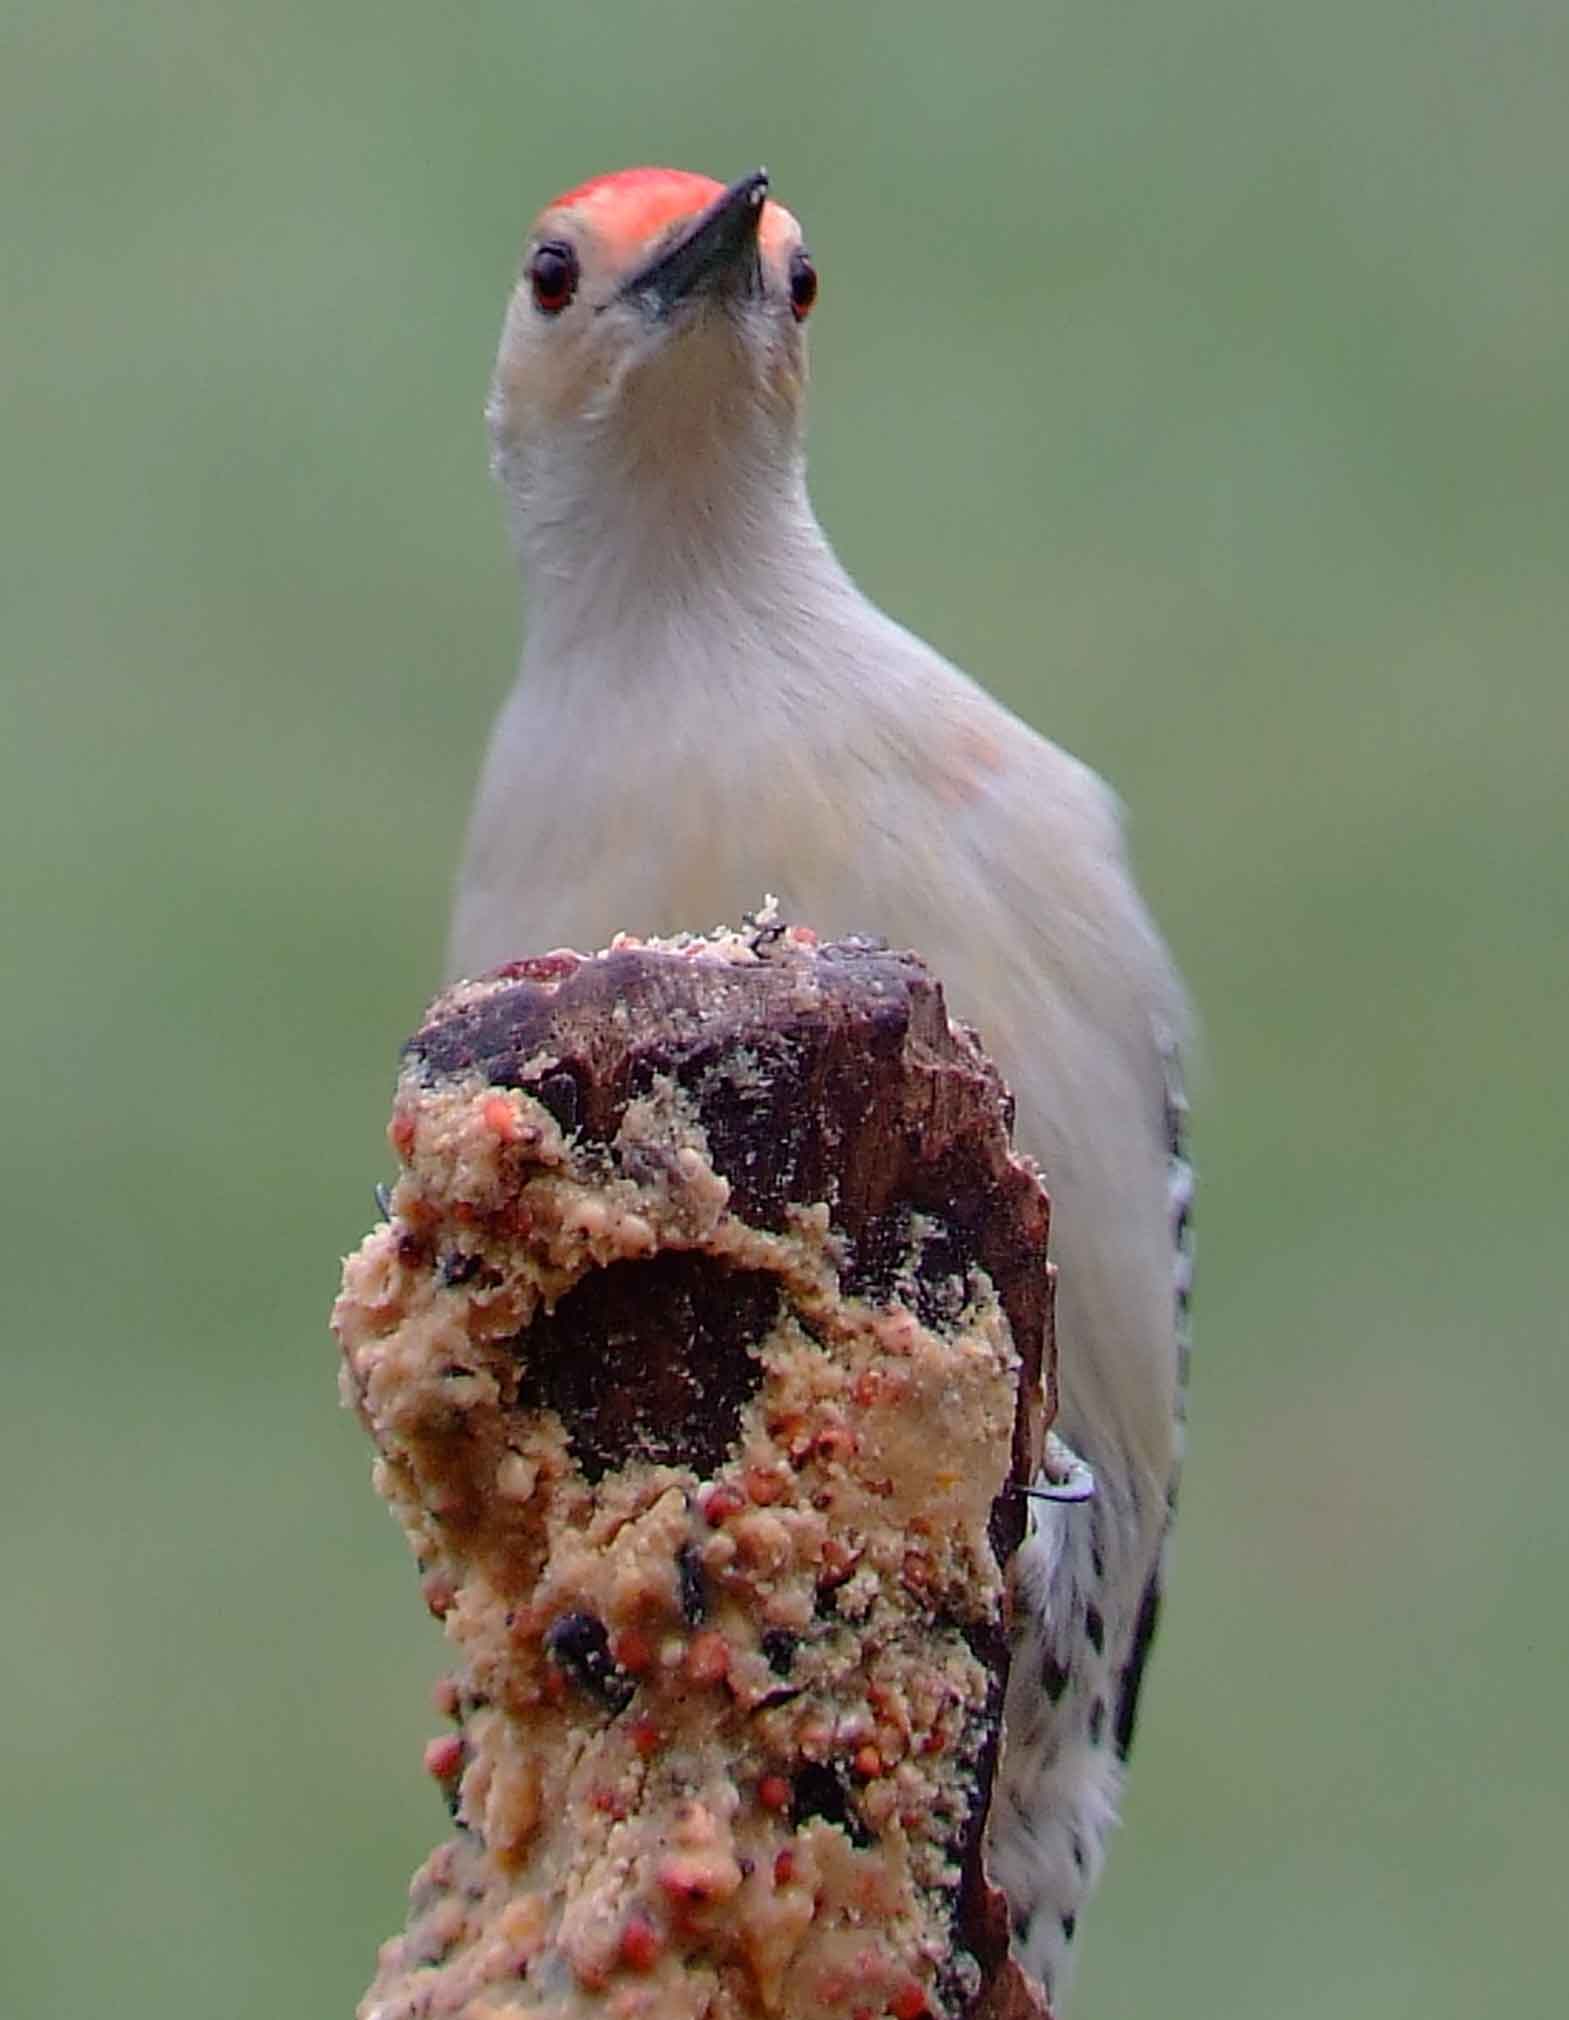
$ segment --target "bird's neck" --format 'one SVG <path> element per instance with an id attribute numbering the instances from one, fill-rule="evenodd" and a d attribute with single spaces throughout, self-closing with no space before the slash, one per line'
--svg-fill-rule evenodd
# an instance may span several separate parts
<path id="1" fill-rule="evenodd" d="M 747 454 L 744 449 L 727 455 L 650 457 L 635 469 L 606 463 L 535 471 L 526 490 L 511 489 L 513 528 L 525 584 L 527 637 L 523 670 L 533 686 L 580 690 L 586 685 L 607 702 L 621 680 L 647 698 L 669 680 L 689 699 L 695 685 L 734 688 L 739 668 L 782 652 L 793 657 L 853 591 L 808 502 L 803 458 Z"/>

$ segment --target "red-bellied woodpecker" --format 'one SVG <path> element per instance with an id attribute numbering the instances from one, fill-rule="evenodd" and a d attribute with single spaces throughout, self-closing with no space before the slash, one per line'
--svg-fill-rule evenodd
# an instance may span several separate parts
<path id="1" fill-rule="evenodd" d="M 1017 1095 L 1019 1144 L 1040 1161 L 1053 1199 L 1062 1397 L 1058 1429 L 1094 1471 L 1095 1496 L 1077 1505 L 1036 1501 L 1016 1583 L 1018 1631 L 991 1829 L 991 1867 L 1010 1898 L 1017 1952 L 1060 2002 L 1075 1923 L 1103 1860 L 1154 1619 L 1181 1435 L 1188 1193 L 1177 1056 L 1185 1019 L 1181 989 L 1127 869 L 1117 801 L 1094 773 L 1031 730 L 865 598 L 836 560 L 808 504 L 803 449 L 804 329 L 818 283 L 795 218 L 768 197 L 761 170 L 725 188 L 702 176 L 649 167 L 603 176 L 557 199 L 538 220 L 506 316 L 487 417 L 528 595 L 527 645 L 480 782 L 452 931 L 451 970 L 471 975 L 526 950 L 601 944 L 622 928 L 658 934 L 734 920 L 772 891 L 783 914 L 831 934 L 869 932 L 924 954 L 946 985 L 953 1011 L 976 1026 Z"/>

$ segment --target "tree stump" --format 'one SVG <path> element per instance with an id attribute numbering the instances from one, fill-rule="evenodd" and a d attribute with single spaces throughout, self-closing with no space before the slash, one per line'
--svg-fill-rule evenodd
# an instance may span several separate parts
<path id="1" fill-rule="evenodd" d="M 458 1662 L 441 1690 L 454 1727 L 426 1750 L 457 1827 L 415 1876 L 407 1931 L 384 1947 L 361 2019 L 805 2020 L 830 2015 L 1046 2020 L 1038 1990 L 1009 1960 L 1006 1907 L 985 1876 L 984 1835 L 1008 1664 L 1007 1564 L 1020 1541 L 1053 1398 L 1048 1203 L 1035 1173 L 1009 1149 L 1010 1099 L 972 1034 L 949 1023 L 938 983 L 913 956 L 766 926 L 743 933 L 525 960 L 441 995 L 406 1050 L 389 1134 L 402 1166 L 384 1222 L 348 1261 L 335 1314 L 344 1393 L 377 1444 L 376 1482 L 405 1528 Z"/>

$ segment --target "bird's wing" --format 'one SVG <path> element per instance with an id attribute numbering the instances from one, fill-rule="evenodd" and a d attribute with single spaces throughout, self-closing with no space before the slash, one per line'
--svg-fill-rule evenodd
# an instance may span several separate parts
<path id="1" fill-rule="evenodd" d="M 1142 1594 L 1128 1655 L 1120 1673 L 1113 1733 L 1119 1759 L 1126 1761 L 1131 1748 L 1143 1675 L 1157 1625 L 1164 1583 L 1165 1559 L 1180 1477 L 1191 1347 L 1190 1307 L 1193 1272 L 1192 1212 L 1196 1180 L 1188 1149 L 1188 1108 L 1178 1048 L 1173 1041 L 1160 1046 L 1164 1075 L 1164 1113 L 1168 1168 L 1168 1203 L 1173 1265 L 1174 1325 L 1176 1338 L 1178 1447 L 1168 1490 L 1167 1533 Z"/>

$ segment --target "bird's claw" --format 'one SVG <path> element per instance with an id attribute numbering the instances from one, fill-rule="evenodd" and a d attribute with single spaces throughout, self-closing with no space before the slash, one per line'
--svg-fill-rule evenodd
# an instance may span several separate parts
<path id="1" fill-rule="evenodd" d="M 1053 1432 L 1048 1432 L 1041 1471 L 1035 1483 L 1020 1487 L 1018 1491 L 1029 1499 L 1062 1503 L 1078 1503 L 1091 1499 L 1096 1491 L 1095 1475 L 1089 1465 Z"/>

